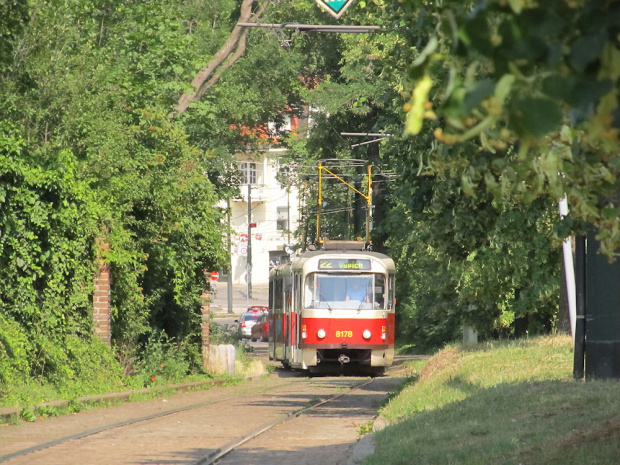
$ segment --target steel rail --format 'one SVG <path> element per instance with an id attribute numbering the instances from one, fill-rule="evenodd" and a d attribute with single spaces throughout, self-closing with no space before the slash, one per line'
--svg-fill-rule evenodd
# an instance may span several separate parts
<path id="1" fill-rule="evenodd" d="M 335 400 L 355 390 L 365 386 L 373 382 L 374 378 L 355 385 L 344 392 L 334 395 L 311 406 L 303 408 L 282 416 L 273 421 L 263 425 L 240 439 L 232 441 L 217 449 L 191 464 L 192 465 L 212 465 L 218 460 L 245 443 L 257 437 L 263 433 L 285 422 L 298 417 L 305 413 Z"/>
<path id="2" fill-rule="evenodd" d="M 164 411 L 150 415 L 126 420 L 83 431 L 75 434 L 60 438 L 1 456 L 0 457 L 0 462 L 49 448 L 77 439 L 97 434 L 106 431 L 122 427 L 163 417 L 181 412 L 200 408 L 224 402 L 242 397 L 249 397 L 257 394 L 255 392 L 241 396 L 237 395 L 199 403 Z M 294 383 L 290 381 L 268 388 L 258 392 L 262 394 Z"/>
<path id="3" fill-rule="evenodd" d="M 277 385 L 243 395 L 228 396 L 223 398 L 189 405 L 160 412 L 155 414 L 129 419 L 95 428 L 90 429 L 7 454 L 0 457 L 1 462 L 57 446 L 70 441 L 90 436 L 107 431 L 142 422 L 148 421 L 182 412 L 196 409 L 245 397 L 251 397 L 257 394 L 263 394 L 293 384 L 295 381 L 287 381 Z M 291 412 L 257 428 L 257 429 L 237 440 L 232 441 L 218 448 L 206 455 L 191 463 L 191 465 L 210 465 L 245 443 L 280 424 L 300 416 L 307 412 L 320 407 L 341 397 L 355 390 L 363 387 L 373 382 L 375 377 L 351 386 L 345 391 L 322 400 L 313 405 Z M 393 367 L 388 367 L 387 372 Z"/>

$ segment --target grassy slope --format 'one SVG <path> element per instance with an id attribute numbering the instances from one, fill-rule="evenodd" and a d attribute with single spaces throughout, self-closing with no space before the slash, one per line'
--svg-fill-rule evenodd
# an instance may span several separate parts
<path id="1" fill-rule="evenodd" d="M 620 464 L 620 384 L 616 381 L 573 381 L 572 376 L 573 357 L 570 338 L 562 336 L 540 338 L 479 346 L 471 350 L 449 346 L 429 360 L 416 383 L 407 387 L 383 409 L 382 414 L 392 424 L 376 435 L 376 452 L 365 461 L 364 465 L 409 464 Z"/>

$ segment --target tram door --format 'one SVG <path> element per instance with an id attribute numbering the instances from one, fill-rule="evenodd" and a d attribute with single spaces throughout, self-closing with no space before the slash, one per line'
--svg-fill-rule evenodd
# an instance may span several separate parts
<path id="1" fill-rule="evenodd" d="M 300 338 L 301 288 L 301 273 L 295 273 L 293 277 L 292 300 L 290 342 L 291 352 L 290 356 L 293 363 L 299 363 L 299 353 L 298 346 Z"/>
<path id="2" fill-rule="evenodd" d="M 276 277 L 270 281 L 270 322 L 269 329 L 270 335 L 269 339 L 270 348 L 269 355 L 275 360 L 284 360 L 285 350 L 286 318 L 283 299 L 283 280 Z"/>
<path id="3" fill-rule="evenodd" d="M 292 356 L 291 345 L 291 337 L 293 322 L 292 304 L 293 292 L 293 279 L 291 275 L 284 277 L 283 289 L 284 293 L 284 314 L 285 321 L 283 338 L 284 340 L 284 352 L 283 357 L 290 361 Z"/>

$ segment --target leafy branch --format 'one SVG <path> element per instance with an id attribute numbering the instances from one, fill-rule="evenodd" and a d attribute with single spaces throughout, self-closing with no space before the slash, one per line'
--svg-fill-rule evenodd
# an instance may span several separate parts
<path id="1" fill-rule="evenodd" d="M 249 32 L 249 28 L 240 26 L 236 24 L 226 41 L 207 65 L 198 72 L 191 84 L 195 91 L 184 93 L 179 99 L 175 107 L 175 113 L 182 113 L 186 111 L 191 102 L 201 99 L 210 87 L 216 83 L 225 69 L 231 67 L 245 52 L 247 36 Z M 260 18 L 268 5 L 269 0 L 262 0 L 254 13 L 251 8 L 255 0 L 244 0 L 240 9 L 240 13 L 239 22 L 251 22 L 256 23 Z"/>

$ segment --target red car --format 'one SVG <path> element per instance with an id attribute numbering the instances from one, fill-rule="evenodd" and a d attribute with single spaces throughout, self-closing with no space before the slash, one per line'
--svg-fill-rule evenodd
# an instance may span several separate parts
<path id="1" fill-rule="evenodd" d="M 259 318 L 256 322 L 251 328 L 251 338 L 250 338 L 252 342 L 259 340 L 263 342 L 268 342 L 269 328 L 268 312 L 264 312 Z"/>
<path id="2" fill-rule="evenodd" d="M 251 306 L 247 308 L 247 312 L 268 312 L 269 308 L 268 306 Z"/>

